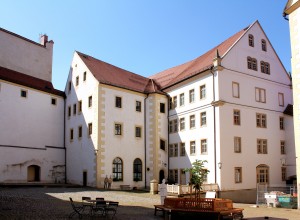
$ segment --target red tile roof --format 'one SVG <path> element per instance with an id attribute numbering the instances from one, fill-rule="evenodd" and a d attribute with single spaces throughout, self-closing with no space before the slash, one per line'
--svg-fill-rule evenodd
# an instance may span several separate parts
<path id="1" fill-rule="evenodd" d="M 210 50 L 204 54 L 193 60 L 178 66 L 165 70 L 150 77 L 152 79 L 163 89 L 169 87 L 186 79 L 196 75 L 207 70 L 213 66 L 213 60 L 216 56 L 216 52 L 218 49 L 220 57 L 223 57 L 227 52 L 234 44 L 248 29 L 247 27 L 232 36 L 217 46 Z"/>
<path id="2" fill-rule="evenodd" d="M 120 68 L 87 55 L 77 51 L 76 52 L 94 76 L 99 82 L 103 84 L 115 86 L 126 89 L 139 92 L 146 93 L 161 93 L 160 89 L 155 82 L 151 79 L 141 76 Z"/>
<path id="3" fill-rule="evenodd" d="M 60 96 L 65 97 L 65 93 L 59 90 L 54 89 L 52 83 L 48 81 L 47 81 L 34 77 L 18 72 L 2 67 L 0 67 L 0 79 L 13 83 L 28 87 L 45 92 L 56 95 Z"/>

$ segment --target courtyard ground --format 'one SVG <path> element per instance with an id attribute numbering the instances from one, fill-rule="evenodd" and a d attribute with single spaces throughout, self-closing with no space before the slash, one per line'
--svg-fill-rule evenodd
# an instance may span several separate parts
<path id="1" fill-rule="evenodd" d="M 159 220 L 163 220 L 164 218 L 160 216 L 154 216 L 154 204 L 160 204 L 160 199 L 159 195 L 153 195 L 148 192 L 138 191 L 118 191 L 100 190 L 92 188 L 62 187 L 27 187 L 12 187 L 2 186 L 0 189 L 0 220 L 23 219 L 40 219 L 44 220 L 51 219 L 67 219 L 72 210 L 69 199 L 71 196 L 75 202 L 81 202 L 81 196 L 88 196 L 92 198 L 103 197 L 107 200 L 114 201 L 118 201 L 119 205 L 117 213 L 114 219 L 119 220 L 150 220 L 154 219 Z M 249 220 L 266 219 L 265 217 L 278 220 L 281 219 L 300 220 L 300 210 L 295 209 L 277 208 L 269 208 L 265 206 L 260 206 L 254 209 L 253 204 L 240 204 L 235 203 L 233 207 L 244 208 L 244 218 Z M 87 214 L 82 219 L 90 219 Z M 78 215 L 72 218 L 74 219 L 78 219 Z"/>

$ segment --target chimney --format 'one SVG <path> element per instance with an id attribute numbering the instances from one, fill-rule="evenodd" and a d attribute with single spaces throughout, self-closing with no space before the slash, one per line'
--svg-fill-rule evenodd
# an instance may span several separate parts
<path id="1" fill-rule="evenodd" d="M 45 33 L 44 35 L 41 35 L 40 38 L 40 44 L 44 46 L 46 46 L 46 44 L 48 41 L 48 37 Z"/>

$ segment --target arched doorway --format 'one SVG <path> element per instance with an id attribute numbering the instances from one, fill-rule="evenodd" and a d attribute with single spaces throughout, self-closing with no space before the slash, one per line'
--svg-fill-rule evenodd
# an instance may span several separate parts
<path id="1" fill-rule="evenodd" d="M 164 172 L 164 170 L 160 170 L 159 175 L 159 183 L 162 183 L 162 181 L 165 177 Z"/>
<path id="2" fill-rule="evenodd" d="M 29 167 L 28 165 L 27 172 L 27 181 L 30 182 L 36 182 L 40 181 L 40 166 L 34 165 L 30 165 Z"/>

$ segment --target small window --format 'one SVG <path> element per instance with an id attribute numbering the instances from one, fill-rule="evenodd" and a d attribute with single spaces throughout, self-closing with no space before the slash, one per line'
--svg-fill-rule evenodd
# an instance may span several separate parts
<path id="1" fill-rule="evenodd" d="M 71 106 L 68 106 L 68 117 L 71 117 Z"/>
<path id="2" fill-rule="evenodd" d="M 136 101 L 136 110 L 137 112 L 141 112 L 141 102 L 140 101 Z"/>
<path id="3" fill-rule="evenodd" d="M 270 64 L 266 62 L 262 61 L 261 62 L 261 72 L 266 74 L 270 74 Z"/>
<path id="4" fill-rule="evenodd" d="M 83 81 L 86 81 L 86 73 L 87 75 L 86 70 L 83 74 Z"/>
<path id="5" fill-rule="evenodd" d="M 135 127 L 135 137 L 139 137 L 140 138 L 141 137 L 142 129 L 141 127 Z"/>
<path id="6" fill-rule="evenodd" d="M 286 167 L 281 167 L 281 177 L 282 181 L 286 181 L 287 170 Z"/>
<path id="7" fill-rule="evenodd" d="M 195 155 L 196 153 L 196 146 L 195 141 L 191 141 L 190 144 L 190 155 Z"/>
<path id="8" fill-rule="evenodd" d="M 206 97 L 206 87 L 207 86 L 204 85 L 200 86 L 200 100 L 203 99 L 207 98 Z"/>
<path id="9" fill-rule="evenodd" d="M 234 152 L 237 153 L 241 153 L 241 137 L 234 137 Z"/>
<path id="10" fill-rule="evenodd" d="M 180 118 L 180 131 L 185 130 L 185 118 Z"/>
<path id="11" fill-rule="evenodd" d="M 82 138 L 82 126 L 79 126 L 78 129 L 78 137 L 79 139 Z"/>
<path id="12" fill-rule="evenodd" d="M 262 39 L 261 41 L 262 51 L 267 51 L 267 49 L 266 40 Z"/>
<path id="13" fill-rule="evenodd" d="M 79 115 L 82 111 L 82 101 L 80 101 L 82 100 L 78 101 L 78 113 Z"/>
<path id="14" fill-rule="evenodd" d="M 77 76 L 76 79 L 76 86 L 80 85 L 79 84 L 79 76 Z"/>
<path id="15" fill-rule="evenodd" d="M 176 144 L 178 143 L 174 144 L 174 157 L 178 157 L 178 144 Z"/>
<path id="16" fill-rule="evenodd" d="M 173 120 L 169 121 L 169 133 L 173 133 L 173 121 L 171 121 Z"/>
<path id="17" fill-rule="evenodd" d="M 27 96 L 27 91 L 25 90 L 21 90 L 20 96 L 24 98 L 28 97 Z"/>
<path id="18" fill-rule="evenodd" d="M 160 113 L 165 113 L 165 103 L 160 103 Z"/>
<path id="19" fill-rule="evenodd" d="M 280 130 L 284 130 L 284 117 L 281 117 L 280 115 L 279 120 L 279 124 Z"/>
<path id="20" fill-rule="evenodd" d="M 89 123 L 88 126 L 88 135 L 91 136 L 93 132 L 93 128 L 92 123 Z"/>
<path id="21" fill-rule="evenodd" d="M 208 153 L 207 150 L 207 141 L 208 140 L 205 139 L 201 140 L 201 154 L 207 154 Z"/>
<path id="22" fill-rule="evenodd" d="M 191 115 L 190 118 L 190 129 L 194 129 L 195 127 L 195 115 Z"/>
<path id="23" fill-rule="evenodd" d="M 240 125 L 241 124 L 240 117 L 240 110 L 234 110 L 233 113 L 233 117 L 234 125 Z"/>
<path id="24" fill-rule="evenodd" d="M 181 142 L 183 143 L 180 143 L 180 156 L 186 156 L 186 154 L 185 143 Z"/>
<path id="25" fill-rule="evenodd" d="M 206 126 L 207 122 L 206 117 L 206 112 L 201 112 L 200 115 L 200 124 L 201 128 L 202 126 Z"/>
<path id="26" fill-rule="evenodd" d="M 248 69 L 251 69 L 257 71 L 257 60 L 255 58 L 247 57 L 247 63 Z"/>
<path id="27" fill-rule="evenodd" d="M 235 98 L 240 98 L 239 83 L 235 82 L 232 82 L 232 96 Z"/>
<path id="28" fill-rule="evenodd" d="M 194 102 L 195 98 L 195 93 L 194 89 L 193 89 L 189 91 L 189 102 L 192 103 Z"/>
<path id="29" fill-rule="evenodd" d="M 177 96 L 174 96 L 173 99 L 173 104 L 172 102 L 173 106 L 172 104 L 173 109 L 177 108 Z"/>
<path id="30" fill-rule="evenodd" d="M 69 81 L 68 86 L 68 93 L 72 92 L 71 91 L 72 85 L 71 81 Z"/>
<path id="31" fill-rule="evenodd" d="M 249 46 L 254 47 L 254 36 L 251 34 L 249 34 L 248 37 Z"/>
<path id="32" fill-rule="evenodd" d="M 120 108 L 122 108 L 122 98 L 117 96 L 116 98 L 115 96 L 115 107 Z"/>
<path id="33" fill-rule="evenodd" d="M 92 96 L 89 96 L 88 99 L 88 107 L 92 107 Z"/>
<path id="34" fill-rule="evenodd" d="M 73 129 L 70 129 L 70 141 L 73 141 L 74 137 Z"/>
<path id="35" fill-rule="evenodd" d="M 73 115 L 76 115 L 77 107 L 75 103 L 73 106 Z"/>
<path id="36" fill-rule="evenodd" d="M 166 142 L 164 140 L 160 139 L 160 149 L 164 150 L 165 151 Z"/>
<path id="37" fill-rule="evenodd" d="M 266 114 L 257 113 L 256 116 L 256 123 L 257 127 L 264 128 L 268 127 L 267 126 L 267 118 Z"/>
<path id="38" fill-rule="evenodd" d="M 240 167 L 236 167 L 234 168 L 235 176 L 234 174 L 235 178 L 235 183 L 242 183 L 242 168 Z"/>
<path id="39" fill-rule="evenodd" d="M 266 103 L 266 90 L 261 88 L 257 88 L 256 86 L 255 91 L 255 98 L 256 102 Z"/>
<path id="40" fill-rule="evenodd" d="M 281 154 L 284 154 L 282 155 L 286 154 L 285 145 L 285 141 L 280 141 L 280 150 Z"/>
<path id="41" fill-rule="evenodd" d="M 179 103 L 180 101 L 180 106 L 182 106 L 186 103 L 183 102 L 185 101 L 184 98 L 184 93 L 182 93 L 181 95 L 180 93 L 180 98 Z"/>
<path id="42" fill-rule="evenodd" d="M 115 135 L 122 135 L 122 125 L 117 123 L 115 125 Z"/>
<path id="43" fill-rule="evenodd" d="M 51 103 L 52 105 L 56 105 L 57 103 L 57 99 L 55 98 L 51 98 Z"/>
<path id="44" fill-rule="evenodd" d="M 257 154 L 266 154 L 268 153 L 267 146 L 267 140 L 265 139 L 257 139 Z"/>
<path id="45" fill-rule="evenodd" d="M 284 106 L 284 94 L 282 93 L 278 93 L 278 98 L 279 106 Z"/>

